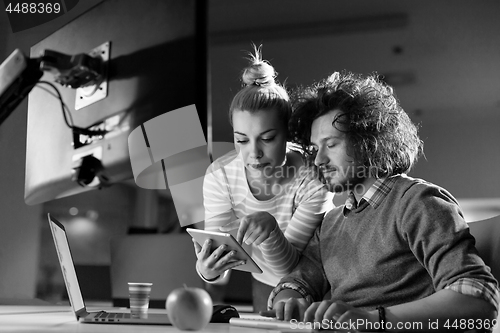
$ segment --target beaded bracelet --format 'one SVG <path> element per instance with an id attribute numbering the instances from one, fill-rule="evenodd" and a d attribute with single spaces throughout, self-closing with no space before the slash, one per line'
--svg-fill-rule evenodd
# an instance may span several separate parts
<path id="1" fill-rule="evenodd" d="M 376 308 L 378 310 L 379 318 L 379 322 L 380 326 L 378 331 L 381 332 L 385 332 L 385 322 L 386 324 L 385 308 L 382 306 L 380 306 Z"/>

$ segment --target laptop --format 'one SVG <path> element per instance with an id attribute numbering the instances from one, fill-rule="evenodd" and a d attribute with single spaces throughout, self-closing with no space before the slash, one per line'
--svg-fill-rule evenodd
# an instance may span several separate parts
<path id="1" fill-rule="evenodd" d="M 71 253 L 66 231 L 63 225 L 48 213 L 48 219 L 56 250 L 66 287 L 70 303 L 78 321 L 85 323 L 114 324 L 145 324 L 172 325 L 167 314 L 149 313 L 147 318 L 132 318 L 130 313 L 122 312 L 110 312 L 104 311 L 88 312 L 83 299 L 77 277 Z"/>

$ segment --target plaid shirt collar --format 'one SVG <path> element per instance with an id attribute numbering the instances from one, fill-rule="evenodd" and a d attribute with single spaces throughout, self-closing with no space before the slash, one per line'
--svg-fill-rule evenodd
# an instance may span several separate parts
<path id="1" fill-rule="evenodd" d="M 393 186 L 396 181 L 396 176 L 392 176 L 387 178 L 381 178 L 377 179 L 373 185 L 369 188 L 360 201 L 364 200 L 368 202 L 369 205 L 376 209 L 391 190 Z"/>
<path id="2" fill-rule="evenodd" d="M 402 174 L 385 178 L 381 178 L 377 179 L 371 187 L 367 191 L 363 196 L 357 205 L 358 208 L 365 201 L 375 209 L 379 206 L 390 191 L 396 181 L 396 176 L 406 176 Z M 343 210 L 343 215 L 347 216 L 350 211 L 344 203 Z"/>

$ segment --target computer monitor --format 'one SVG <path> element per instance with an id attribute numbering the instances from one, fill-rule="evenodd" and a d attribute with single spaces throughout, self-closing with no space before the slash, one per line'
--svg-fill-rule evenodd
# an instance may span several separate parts
<path id="1" fill-rule="evenodd" d="M 55 84 L 67 108 L 65 121 L 61 104 L 53 87 L 47 84 L 38 84 L 31 92 L 28 98 L 28 114 L 25 179 L 25 203 L 32 205 L 94 189 L 133 178 L 127 141 L 129 133 L 146 121 L 164 113 L 189 105 L 196 104 L 201 123 L 207 138 L 206 71 L 205 1 L 189 0 L 105 0 L 32 47 L 30 57 L 37 57 L 45 50 L 52 50 L 69 55 L 83 53 L 101 56 L 95 52 L 105 52 L 109 60 L 104 61 L 107 74 L 105 97 L 92 102 L 97 85 L 77 90 Z M 67 123 L 80 128 L 107 131 L 104 135 L 90 135 L 75 132 L 69 128 Z M 46 71 L 40 80 L 53 82 L 53 75 Z M 99 175 L 92 179 L 92 173 Z"/>

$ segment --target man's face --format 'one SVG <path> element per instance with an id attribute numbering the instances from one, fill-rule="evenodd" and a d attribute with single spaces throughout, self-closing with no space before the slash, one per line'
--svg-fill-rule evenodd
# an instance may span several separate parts
<path id="1" fill-rule="evenodd" d="M 310 142 L 311 140 L 312 148 L 316 153 L 314 164 L 319 168 L 324 177 L 324 181 L 330 191 L 339 193 L 348 190 L 354 190 L 357 185 L 361 185 L 367 176 L 365 173 L 366 169 L 355 161 L 353 157 L 348 154 L 351 149 L 345 133 L 337 129 L 340 125 L 333 126 L 334 119 L 342 113 L 339 109 L 335 109 L 316 119 L 312 124 Z"/>

